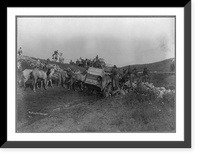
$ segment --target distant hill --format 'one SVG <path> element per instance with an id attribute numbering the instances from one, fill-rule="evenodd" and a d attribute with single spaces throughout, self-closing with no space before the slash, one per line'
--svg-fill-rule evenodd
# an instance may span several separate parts
<path id="1" fill-rule="evenodd" d="M 149 71 L 165 72 L 171 72 L 170 66 L 173 62 L 174 64 L 174 58 L 169 58 L 171 59 L 167 59 L 162 61 L 151 63 L 146 64 L 142 64 L 130 65 L 132 70 L 132 68 L 135 68 L 138 70 L 136 71 L 143 71 L 144 67 L 147 67 Z M 128 66 L 124 66 L 124 67 L 120 67 L 124 69 L 125 68 L 125 69 L 129 67 Z"/>

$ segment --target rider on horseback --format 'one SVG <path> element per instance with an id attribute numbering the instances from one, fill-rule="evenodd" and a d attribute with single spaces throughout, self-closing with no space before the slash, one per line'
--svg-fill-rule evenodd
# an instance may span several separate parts
<path id="1" fill-rule="evenodd" d="M 18 56 L 21 57 L 22 57 L 23 54 L 22 49 L 21 47 L 20 47 L 17 52 Z"/>

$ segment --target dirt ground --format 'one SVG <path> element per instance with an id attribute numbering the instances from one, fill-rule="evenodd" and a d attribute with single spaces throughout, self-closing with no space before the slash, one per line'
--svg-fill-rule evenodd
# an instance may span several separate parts
<path id="1" fill-rule="evenodd" d="M 175 111 L 174 104 L 169 104 L 163 105 L 163 103 L 151 102 L 147 101 L 142 103 L 135 102 L 134 96 L 129 94 L 125 96 L 120 95 L 106 98 L 100 98 L 93 95 L 91 96 L 85 96 L 81 93 L 77 91 L 70 91 L 61 87 L 48 87 L 47 90 L 41 89 L 37 89 L 35 93 L 29 87 L 25 89 L 23 88 L 17 88 L 17 98 L 16 103 L 17 107 L 16 116 L 17 114 L 16 132 L 55 132 L 53 133 L 60 132 L 139 132 L 143 131 L 160 132 L 175 132 Z"/>

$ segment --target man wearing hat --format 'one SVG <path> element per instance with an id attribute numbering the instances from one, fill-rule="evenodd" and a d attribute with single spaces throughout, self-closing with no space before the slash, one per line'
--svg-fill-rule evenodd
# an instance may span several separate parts
<path id="1" fill-rule="evenodd" d="M 116 65 L 114 65 L 114 67 L 112 69 L 112 89 L 113 87 L 113 81 L 115 81 L 115 86 L 118 90 L 120 88 L 119 85 L 118 71 Z"/>

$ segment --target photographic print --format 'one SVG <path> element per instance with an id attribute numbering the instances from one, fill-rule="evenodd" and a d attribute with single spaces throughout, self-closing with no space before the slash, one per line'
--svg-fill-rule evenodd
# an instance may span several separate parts
<path id="1" fill-rule="evenodd" d="M 176 34 L 176 16 L 16 16 L 16 127 L 16 132 L 19 133 L 176 133 Z"/>

